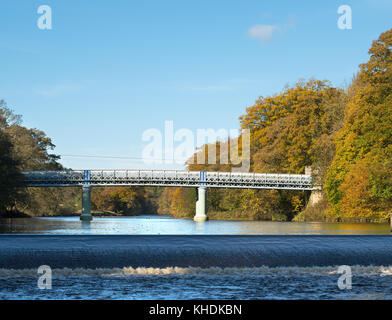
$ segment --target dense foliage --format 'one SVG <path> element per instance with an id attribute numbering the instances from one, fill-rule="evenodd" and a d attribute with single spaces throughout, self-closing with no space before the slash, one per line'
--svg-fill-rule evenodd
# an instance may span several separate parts
<path id="1" fill-rule="evenodd" d="M 349 99 L 345 112 L 344 127 L 339 131 L 336 141 L 336 156 L 327 174 L 325 188 L 332 207 L 331 212 L 339 219 L 382 220 L 388 218 L 392 208 L 392 75 L 392 29 L 380 35 L 378 40 L 374 41 L 369 51 L 370 59 L 367 63 L 360 65 L 360 70 L 356 79 L 350 88 Z"/>

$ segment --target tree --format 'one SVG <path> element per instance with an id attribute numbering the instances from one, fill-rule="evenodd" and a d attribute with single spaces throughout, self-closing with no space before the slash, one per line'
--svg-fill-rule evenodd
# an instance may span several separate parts
<path id="1" fill-rule="evenodd" d="M 325 187 L 329 200 L 333 205 L 334 214 L 342 219 L 356 217 L 361 217 L 361 212 L 367 216 L 387 218 L 392 208 L 392 183 L 391 179 L 392 155 L 392 29 L 381 34 L 378 40 L 374 41 L 369 51 L 370 58 L 368 62 L 361 65 L 357 78 L 352 87 L 348 104 L 345 112 L 344 127 L 339 131 L 336 141 L 336 156 L 327 174 Z"/>
<path id="2" fill-rule="evenodd" d="M 14 159 L 13 154 L 13 147 L 9 137 L 4 131 L 3 129 L 0 129 L 0 214 L 9 211 L 14 211 L 16 206 L 16 202 L 24 199 L 23 194 L 21 187 L 23 184 L 23 177 L 17 168 L 19 163 Z"/>
<path id="3" fill-rule="evenodd" d="M 93 188 L 92 197 L 92 201 L 93 205 L 96 209 L 111 213 L 130 215 L 135 215 L 141 213 L 143 208 L 144 193 L 144 189 L 127 187 L 107 187 L 103 188 Z"/>
<path id="4" fill-rule="evenodd" d="M 341 118 L 343 114 L 346 102 L 346 94 L 343 90 L 332 87 L 329 82 L 311 79 L 307 81 L 299 81 L 294 87 L 286 87 L 283 92 L 275 96 L 259 99 L 254 106 L 247 109 L 247 113 L 240 118 L 242 127 L 251 129 L 252 135 L 252 167 L 255 172 L 303 174 L 306 166 L 314 167 L 315 181 L 321 182 L 335 154 L 335 148 L 333 138 L 342 124 Z M 280 205 L 280 210 L 284 212 L 288 219 L 292 218 L 303 209 L 307 202 L 308 194 L 301 192 L 286 191 L 282 190 L 279 194 L 278 201 Z"/>
<path id="5" fill-rule="evenodd" d="M 48 153 L 55 148 L 55 146 L 50 138 L 42 131 L 35 129 L 29 129 L 19 125 L 13 125 L 8 127 L 6 131 L 10 135 L 14 148 L 14 154 L 19 164 L 19 168 L 22 170 L 61 170 L 62 166 L 57 161 L 61 157 Z"/>
<path id="6" fill-rule="evenodd" d="M 242 127 L 252 129 L 253 168 L 257 172 L 303 173 L 305 166 L 311 166 L 320 155 L 313 152 L 314 145 L 317 139 L 324 135 L 329 135 L 333 132 L 335 116 L 341 114 L 344 107 L 341 101 L 345 95 L 343 90 L 334 88 L 326 81 L 312 80 L 299 82 L 292 88 L 288 88 L 279 95 L 258 100 L 255 106 L 247 109 L 246 115 L 240 117 Z"/>
<path id="7" fill-rule="evenodd" d="M 0 99 L 0 212 L 7 210 L 15 210 L 22 211 L 31 215 L 70 215 L 80 210 L 81 192 L 76 188 L 20 188 L 23 183 L 23 176 L 20 171 L 25 170 L 63 170 L 64 168 L 58 161 L 60 157 L 50 152 L 56 148 L 52 141 L 43 131 L 33 128 L 22 127 L 22 118 L 11 110 L 4 101 Z M 107 188 L 93 189 L 93 204 L 99 210 L 121 214 L 131 215 L 141 213 L 142 211 L 151 213 L 156 212 L 157 206 L 156 199 L 161 193 L 154 188 L 138 189 L 124 187 L 120 188 Z"/>
<path id="8" fill-rule="evenodd" d="M 75 190 L 63 188 L 47 189 L 49 188 L 20 188 L 23 183 L 23 176 L 19 171 L 26 170 L 60 170 L 64 168 L 57 161 L 59 157 L 49 153 L 55 147 L 50 138 L 46 136 L 44 132 L 36 129 L 28 129 L 22 125 L 22 117 L 15 114 L 2 99 L 0 102 L 0 130 L 4 138 L 2 140 L 7 139 L 9 146 L 4 145 L 1 147 L 9 151 L 2 150 L 2 156 L 9 160 L 2 160 L 7 162 L 11 168 L 6 169 L 0 169 L 3 176 L 9 172 L 18 173 L 18 176 L 6 181 L 7 189 L 11 191 L 14 195 L 12 205 L 14 210 L 26 212 L 31 214 L 48 215 L 53 215 L 66 212 L 70 213 L 75 211 Z"/>
<path id="9" fill-rule="evenodd" d="M 158 205 L 158 214 L 169 214 L 178 217 L 185 217 L 189 218 L 193 217 L 195 213 L 195 209 L 196 195 L 195 188 L 184 188 L 170 187 L 166 187 L 162 193 Z"/>
<path id="10" fill-rule="evenodd" d="M 246 114 L 240 117 L 241 129 L 251 129 L 251 170 L 255 172 L 278 173 L 303 173 L 306 166 L 314 166 L 319 174 L 321 180 L 332 160 L 335 152 L 333 137 L 342 124 L 342 117 L 346 101 L 346 93 L 341 89 L 334 88 L 326 81 L 312 79 L 307 81 L 300 81 L 292 87 L 286 87 L 280 94 L 268 97 L 260 97 L 253 106 L 246 109 Z M 296 191 L 240 190 L 215 190 L 209 189 L 207 199 L 207 203 L 210 216 L 215 217 L 246 219 L 275 220 L 290 220 L 304 208 L 309 195 L 303 192 Z M 194 154 L 188 162 L 188 169 L 194 171 L 231 171 L 233 164 L 223 164 L 219 162 L 221 154 L 227 150 L 227 145 L 233 142 L 230 140 L 202 146 L 201 150 Z M 170 193 L 171 203 L 177 204 L 181 209 L 185 206 L 184 202 L 187 197 L 185 190 L 179 189 L 175 192 Z M 208 150 L 212 147 L 216 148 L 216 164 L 208 163 Z M 197 158 L 204 158 L 204 164 L 197 163 Z M 172 208 L 170 210 L 179 214 L 178 209 Z M 241 151 L 241 138 L 238 145 Z"/>

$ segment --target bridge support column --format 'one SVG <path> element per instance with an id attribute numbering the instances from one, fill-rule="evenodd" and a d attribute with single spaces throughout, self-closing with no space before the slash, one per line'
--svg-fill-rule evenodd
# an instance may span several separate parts
<path id="1" fill-rule="evenodd" d="M 199 222 L 203 222 L 208 220 L 208 216 L 206 214 L 206 187 L 198 187 L 198 198 L 196 202 L 196 214 L 194 217 L 194 221 Z"/>
<path id="2" fill-rule="evenodd" d="M 91 186 L 89 185 L 83 185 L 82 190 L 82 213 L 80 217 L 80 220 L 85 221 L 90 221 L 92 220 L 91 209 Z"/>

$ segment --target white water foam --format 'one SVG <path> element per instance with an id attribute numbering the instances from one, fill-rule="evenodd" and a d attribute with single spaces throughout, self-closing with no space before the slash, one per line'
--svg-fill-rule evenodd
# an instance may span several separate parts
<path id="1" fill-rule="evenodd" d="M 273 275 L 277 274 L 296 275 L 331 275 L 338 274 L 338 266 L 316 267 L 266 267 L 236 268 L 207 267 L 209 268 L 191 267 L 184 268 L 180 267 L 171 267 L 161 268 L 145 267 L 103 268 L 92 269 L 78 268 L 73 269 L 69 268 L 53 269 L 52 272 L 53 277 L 66 277 L 89 276 L 110 276 L 114 277 L 125 276 L 152 276 L 185 275 Z M 367 275 L 392 276 L 392 266 L 361 266 L 351 266 L 352 273 L 359 275 Z M 37 277 L 37 269 L 3 269 L 0 269 L 0 277 Z"/>

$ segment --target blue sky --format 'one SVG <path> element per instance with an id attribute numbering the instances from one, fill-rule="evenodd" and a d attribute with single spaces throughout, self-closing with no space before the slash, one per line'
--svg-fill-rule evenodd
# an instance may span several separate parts
<path id="1" fill-rule="evenodd" d="M 142 133 L 149 128 L 164 129 L 164 120 L 174 120 L 174 129 L 187 128 L 194 131 L 199 128 L 232 129 L 239 127 L 238 117 L 259 97 L 278 93 L 287 83 L 292 84 L 301 78 L 329 79 L 336 86 L 348 85 L 359 64 L 366 61 L 368 48 L 381 32 L 391 28 L 392 0 L 322 1 L 233 1 L 227 0 L 169 1 L 21 1 L 1 0 L 0 8 L 0 95 L 16 113 L 23 115 L 25 126 L 43 129 L 56 145 L 55 153 L 66 155 L 91 155 L 140 158 L 146 143 L 142 141 Z M 62 162 L 65 166 L 75 168 L 142 168 L 146 165 L 137 159 L 63 157 Z M 341 30 L 337 27 L 338 7 L 345 4 L 352 7 L 352 30 Z M 40 30 L 37 26 L 39 5 L 49 5 L 52 9 L 52 30 Z"/>

